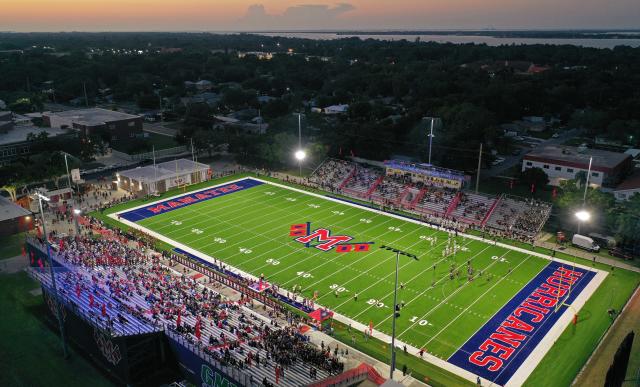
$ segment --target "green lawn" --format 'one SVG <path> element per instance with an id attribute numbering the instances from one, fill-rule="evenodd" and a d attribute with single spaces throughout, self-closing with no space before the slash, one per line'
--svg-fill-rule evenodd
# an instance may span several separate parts
<path id="1" fill-rule="evenodd" d="M 63 359 L 59 336 L 44 322 L 45 306 L 41 295 L 31 295 L 30 290 L 39 289 L 39 285 L 28 277 L 24 272 L 14 274 L 0 274 L 0 309 L 2 313 L 0 320 L 0 331 L 2 335 L 0 342 L 0 386 L 87 386 L 98 387 L 114 385 L 101 374 L 81 355 L 71 348 L 71 357 L 67 360 Z"/>
<path id="2" fill-rule="evenodd" d="M 0 237 L 0 260 L 3 259 L 12 258 L 21 254 L 21 248 L 24 242 L 25 238 L 25 233 L 19 233 L 17 234 Z"/>

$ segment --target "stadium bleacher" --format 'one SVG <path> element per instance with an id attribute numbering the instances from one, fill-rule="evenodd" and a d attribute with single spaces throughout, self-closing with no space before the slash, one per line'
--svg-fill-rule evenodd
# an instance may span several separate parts
<path id="1" fill-rule="evenodd" d="M 114 240 L 106 240 L 87 238 L 51 237 L 53 259 L 60 265 L 54 268 L 59 295 L 65 304 L 72 306 L 76 313 L 113 336 L 138 334 L 163 331 L 193 346 L 224 366 L 240 370 L 251 377 L 255 385 L 276 384 L 275 367 L 286 369 L 286 376 L 281 374 L 277 384 L 287 386 L 307 385 L 343 371 L 343 364 L 339 358 L 308 343 L 308 338 L 298 332 L 298 323 L 287 324 L 283 319 L 272 319 L 257 313 L 252 308 L 253 302 L 245 296 L 237 301 L 230 301 L 206 284 L 206 276 L 190 276 L 177 272 L 165 264 L 159 254 L 145 254 L 141 250 Z M 31 268 L 31 274 L 47 288 L 52 289 L 48 268 Z"/>
<path id="2" fill-rule="evenodd" d="M 498 230 L 530 240 L 541 230 L 551 211 L 551 204 L 524 199 L 483 194 L 447 187 L 437 183 L 432 184 L 424 182 L 414 183 L 403 177 L 397 176 L 385 176 L 381 169 L 343 160 L 327 159 L 314 173 L 309 180 L 318 188 L 360 199 L 370 200 L 377 204 L 395 206 L 422 216 L 435 217 L 467 223 L 478 227 Z"/>

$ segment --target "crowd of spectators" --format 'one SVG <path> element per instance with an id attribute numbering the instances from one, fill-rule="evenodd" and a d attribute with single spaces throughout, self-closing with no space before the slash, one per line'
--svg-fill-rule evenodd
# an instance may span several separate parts
<path id="1" fill-rule="evenodd" d="M 166 329 L 181 337 L 224 365 L 245 369 L 257 368 L 254 376 L 266 386 L 284 377 L 286 369 L 291 377 L 313 379 L 318 376 L 327 377 L 329 372 L 339 372 L 343 366 L 337 357 L 322 352 L 297 331 L 300 320 L 274 310 L 269 312 L 271 318 L 257 315 L 254 302 L 243 294 L 238 301 L 231 301 L 207 284 L 207 279 L 176 271 L 171 256 L 163 256 L 145 247 L 148 241 L 137 241 L 135 235 L 114 233 L 98 238 L 80 235 L 74 237 L 57 235 L 53 231 L 49 236 L 56 260 L 71 269 L 57 274 L 61 287 L 61 293 L 70 298 L 75 305 L 85 309 L 92 319 L 98 319 L 109 329 L 119 328 L 125 332 L 127 326 L 138 323 Z M 100 221 L 92 220 L 86 224 L 96 232 L 100 227 Z M 315 370 L 308 373 L 308 366 Z M 287 385 L 296 385 L 296 381 Z"/>

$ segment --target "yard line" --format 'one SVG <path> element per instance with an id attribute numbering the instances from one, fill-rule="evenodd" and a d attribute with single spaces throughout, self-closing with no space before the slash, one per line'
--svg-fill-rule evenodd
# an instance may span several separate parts
<path id="1" fill-rule="evenodd" d="M 306 258 L 302 260 L 297 261 L 294 265 L 305 262 L 310 259 L 326 252 L 319 250 Z M 315 270 L 327 264 L 334 262 L 342 256 L 339 255 L 332 259 L 326 260 L 325 259 L 324 263 L 310 270 Z M 274 276 L 282 272 L 290 269 L 295 266 L 291 266 L 277 272 L 270 274 Z M 297 279 L 297 276 L 291 279 L 282 283 L 282 285 L 286 285 L 292 281 Z M 377 227 L 382 226 L 387 223 L 394 219 L 391 218 L 376 226 Z M 285 257 L 295 253 L 300 252 L 296 250 L 284 256 Z M 269 265 L 263 265 L 257 269 L 261 269 Z M 363 255 L 367 255 L 371 253 L 371 252 L 363 254 Z M 361 216 L 359 213 L 357 216 Z M 351 227 L 355 227 L 355 225 Z"/>
<path id="2" fill-rule="evenodd" d="M 382 264 L 387 262 L 386 258 L 385 260 L 380 260 L 380 262 L 363 273 L 362 273 L 348 281 L 341 284 L 341 286 L 357 278 L 363 274 Z M 361 258 L 342 268 L 351 268 L 355 264 L 370 256 L 368 254 L 364 254 Z M 396 240 L 398 240 L 415 232 L 421 230 L 418 227 L 417 229 L 407 234 L 405 234 L 400 238 Z M 309 286 L 314 286 L 321 282 L 327 279 L 323 277 L 323 279 L 317 281 Z M 410 248 L 423 241 L 420 241 L 408 247 Z M 328 295 L 329 294 L 325 294 L 318 298 L 318 300 Z M 312 269 L 314 270 L 322 266 L 322 265 Z M 429 235 L 433 235 L 438 231 L 434 231 L 434 233 Z M 373 251 L 370 252 L 373 253 Z M 383 234 L 384 235 L 387 233 Z"/>
<path id="3" fill-rule="evenodd" d="M 265 206 L 270 206 L 269 202 L 274 201 L 281 200 L 281 197 L 272 197 L 263 202 L 257 202 L 253 205 L 247 207 L 245 201 L 239 201 L 237 195 L 234 199 L 233 194 L 223 196 L 216 199 L 221 200 L 215 203 L 232 203 L 228 206 L 220 206 L 216 205 L 216 211 L 225 211 L 233 207 L 240 207 L 239 209 L 229 212 L 232 214 L 241 211 L 249 210 L 253 212 L 253 209 L 261 210 Z M 250 200 L 254 200 L 260 197 L 262 197 L 263 191 L 249 191 L 250 189 L 243 192 L 248 192 L 252 195 L 245 199 Z M 164 218 L 163 219 L 153 220 L 149 222 L 145 224 L 145 226 L 152 227 L 158 224 L 166 222 Z M 171 225 L 165 225 L 154 229 L 158 231 L 164 230 L 166 228 L 171 227 Z M 196 211 L 198 215 L 185 218 L 189 220 L 200 217 L 202 217 L 202 214 Z M 202 223 L 206 223 L 206 219 L 192 224 L 192 226 Z M 187 206 L 181 207 L 182 210 L 190 207 L 188 204 Z M 193 204 L 198 204 L 207 203 L 208 201 L 196 203 Z M 225 197 L 229 199 L 222 201 Z M 253 188 L 257 188 L 261 186 L 251 187 Z M 189 208 L 194 212 L 193 208 Z M 169 213 L 159 214 L 164 215 Z M 149 218 L 153 219 L 153 217 Z"/>
<path id="4" fill-rule="evenodd" d="M 279 246 L 267 252 L 260 254 L 248 261 L 246 261 L 242 264 L 246 264 L 247 262 L 251 262 L 264 256 L 271 251 L 276 250 L 282 247 L 284 245 L 279 245 Z M 378 217 L 385 218 L 389 219 L 381 224 L 376 225 L 375 227 L 378 227 L 386 223 L 397 219 L 392 218 L 387 216 L 383 214 L 374 213 L 376 218 Z M 243 228 L 243 231 L 248 231 L 252 232 L 258 236 L 264 237 L 264 233 L 257 233 L 253 231 L 253 228 Z M 363 209 L 355 209 L 358 211 L 351 216 L 347 218 L 351 218 L 355 216 L 361 216 Z M 267 243 L 270 241 L 280 244 L 279 241 L 272 238 L 267 238 L 270 239 L 263 243 Z M 236 253 L 224 259 L 228 260 L 237 256 L 242 253 Z M 184 211 L 194 212 L 198 211 L 191 209 L 187 207 L 183 207 Z M 336 205 L 329 207 L 329 209 L 345 205 L 341 203 L 336 203 Z M 353 225 L 344 227 L 344 229 L 349 229 L 358 225 L 357 223 Z M 196 239 L 189 242 L 190 245 L 195 241 L 206 238 L 206 236 L 204 237 Z M 219 217 L 213 217 L 223 223 L 230 223 L 217 218 Z M 281 221 L 284 217 L 280 218 L 276 218 L 273 222 Z M 259 270 L 269 265 L 264 265 L 254 270 Z M 217 226 L 218 225 L 213 225 L 204 229 L 206 230 Z M 300 262 L 303 262 L 318 254 L 315 254 Z M 275 208 L 280 211 L 287 211 L 277 207 L 271 206 Z M 294 251 L 289 254 L 285 255 L 287 256 L 291 255 L 300 251 Z M 287 245 L 294 246 L 293 241 L 286 244 Z M 232 227 L 241 227 L 236 224 L 231 224 Z M 216 243 L 211 243 L 205 246 L 210 246 Z M 245 241 L 235 244 L 236 245 L 246 242 L 246 239 Z M 265 225 L 264 223 L 259 226 L 262 227 Z M 185 237 L 188 234 L 180 235 Z M 198 213 L 199 217 L 203 214 Z M 301 193 L 297 193 L 301 195 L 306 195 Z M 172 232 L 167 235 L 171 236 Z M 316 197 L 310 196 L 312 197 L 317 199 Z M 322 211 L 328 211 L 326 209 Z M 255 219 L 251 220 L 255 222 Z M 202 247 L 198 248 L 201 250 Z M 278 187 L 276 188 L 283 189 Z"/>
<path id="5" fill-rule="evenodd" d="M 398 337 L 404 334 L 408 330 L 412 328 L 419 321 L 424 319 L 437 309 L 444 303 L 449 299 L 460 291 L 465 288 L 465 286 L 472 282 L 467 282 L 455 290 L 451 294 L 444 298 L 441 302 L 431 309 L 421 317 L 419 318 L 413 323 L 403 331 L 397 335 Z M 404 305 L 406 305 L 410 303 L 423 295 L 428 289 L 427 289 Z M 482 270 L 487 270 L 500 261 L 498 259 Z M 507 250 L 504 254 L 499 257 L 502 258 L 512 250 Z M 385 321 L 391 317 L 386 317 L 381 323 Z"/>
<path id="6" fill-rule="evenodd" d="M 378 278 L 378 281 L 368 287 L 364 289 L 359 290 L 359 292 L 363 292 L 370 288 L 376 284 L 383 281 L 388 277 L 393 274 L 395 274 L 395 270 L 393 273 L 388 274 L 382 278 Z M 372 269 L 380 265 L 378 264 L 357 276 L 353 278 L 348 281 L 341 284 L 344 285 L 358 278 Z M 444 244 L 444 239 L 443 242 L 438 244 L 430 249 L 423 254 L 425 255 L 429 253 L 440 245 Z M 418 241 L 418 242 L 408 247 L 411 248 L 423 241 Z M 343 305 L 349 301 L 345 301 L 336 307 L 337 308 Z M 403 268 L 413 261 L 410 262 L 400 267 Z M 432 234 L 429 235 L 431 236 L 438 232 L 437 230 Z M 382 262 L 387 262 L 386 260 Z"/>
<path id="7" fill-rule="evenodd" d="M 469 309 L 476 303 L 486 294 L 490 291 L 496 286 L 504 280 L 505 280 L 510 273 L 508 273 L 506 277 L 505 275 L 486 291 L 483 293 L 470 304 L 452 320 L 438 332 L 434 335 L 433 335 L 431 339 L 421 346 L 420 348 L 424 348 L 433 340 L 438 336 L 447 328 L 452 324 Z M 525 262 L 529 260 L 533 255 L 529 255 L 514 267 L 512 271 L 513 272 L 520 266 Z"/>
<path id="8" fill-rule="evenodd" d="M 431 267 L 428 267 L 421 272 L 406 283 L 410 282 L 427 271 L 431 270 Z M 374 306 L 375 305 L 370 305 L 363 310 L 354 317 L 354 319 Z M 471 257 L 469 260 L 473 260 L 477 256 L 485 250 L 491 246 L 488 246 L 480 252 Z M 393 293 L 392 291 L 388 294 L 379 300 L 381 300 L 391 296 Z M 448 258 L 443 258 L 438 261 L 434 264 L 436 265 Z M 395 270 L 393 272 L 382 278 L 385 278 L 395 274 Z M 456 268 L 461 268 L 464 264 L 463 264 Z M 379 324 L 387 320 L 385 319 L 380 322 Z M 470 240 L 465 246 L 472 242 Z M 379 282 L 379 281 L 371 285 L 373 286 Z M 368 286 L 365 290 L 370 288 L 371 286 Z M 442 278 L 446 279 L 446 276 Z M 437 284 L 440 280 L 435 283 Z M 416 298 L 420 296 L 419 294 Z M 347 302 L 345 301 L 343 304 Z"/>
<path id="9" fill-rule="evenodd" d="M 222 220 L 215 216 L 209 214 L 220 212 L 218 208 L 211 212 L 208 211 L 204 214 L 196 210 L 187 207 L 183 207 L 184 210 L 190 213 L 194 213 L 197 215 L 188 217 L 186 219 L 202 218 L 205 220 L 198 222 L 189 224 L 164 234 L 173 238 L 181 238 L 189 235 L 189 232 L 178 234 L 175 232 L 188 231 L 188 229 L 203 223 L 210 223 L 211 217 L 224 223 L 230 223 Z M 189 241 L 190 245 L 201 240 L 211 238 L 210 233 Z M 245 242 L 261 235 L 256 234 L 255 236 L 235 244 L 225 246 L 221 251 L 231 247 Z M 257 218 L 250 218 L 253 223 L 258 219 L 265 217 L 273 216 L 273 214 L 266 214 Z M 202 231 L 208 231 L 218 227 L 218 223 L 207 227 Z M 200 245 L 199 248 L 208 247 L 217 243 L 213 242 L 204 245 Z M 262 224 L 261 227 L 268 224 L 277 222 L 280 218 Z M 259 210 L 264 210 L 264 208 L 260 207 L 260 203 L 255 207 Z M 247 214 L 243 212 L 241 218 L 246 218 Z M 329 209 L 340 206 L 338 202 L 335 206 L 329 207 Z M 273 207 L 280 211 L 285 211 L 285 210 L 274 206 Z M 229 220 L 234 221 L 240 218 L 233 218 Z M 295 213 L 300 213 L 304 210 L 304 208 Z M 153 228 L 154 231 L 158 232 L 158 228 Z M 239 224 L 235 224 L 236 228 L 241 226 Z M 148 228 L 147 226 L 141 224 L 141 226 Z M 237 211 L 233 211 L 232 213 L 239 212 Z M 228 215 L 228 212 L 223 215 Z M 244 209 L 240 209 L 241 212 Z"/>

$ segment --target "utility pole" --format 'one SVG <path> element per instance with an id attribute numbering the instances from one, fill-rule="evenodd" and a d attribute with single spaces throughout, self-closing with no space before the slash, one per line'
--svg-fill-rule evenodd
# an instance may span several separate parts
<path id="1" fill-rule="evenodd" d="M 72 210 L 74 221 L 76 235 L 80 235 L 80 230 L 77 218 L 81 211 L 76 204 L 76 200 L 73 194 L 73 192 L 70 173 L 69 170 L 67 157 L 68 155 L 65 151 L 64 154 L 65 164 L 67 176 L 68 184 L 70 191 L 72 202 Z"/>
<path id="2" fill-rule="evenodd" d="M 85 100 L 85 104 L 87 108 L 89 106 L 88 101 L 87 93 L 86 88 L 86 82 L 83 81 L 83 88 Z"/>
<path id="3" fill-rule="evenodd" d="M 429 140 L 429 147 L 428 162 L 430 166 L 431 164 L 432 144 L 433 136 L 434 119 L 432 116 L 431 119 L 430 129 Z"/>
<path id="4" fill-rule="evenodd" d="M 479 190 L 480 173 L 481 169 L 482 152 L 483 146 L 483 145 L 484 144 L 480 143 L 480 147 L 478 161 L 477 175 L 475 191 L 477 194 Z"/>
<path id="5" fill-rule="evenodd" d="M 590 176 L 591 175 L 592 161 L 593 157 L 591 156 L 590 158 L 587 175 L 586 177 L 585 186 L 583 197 L 583 208 L 586 204 L 586 200 L 587 192 L 589 184 Z"/>

